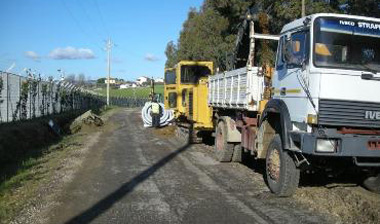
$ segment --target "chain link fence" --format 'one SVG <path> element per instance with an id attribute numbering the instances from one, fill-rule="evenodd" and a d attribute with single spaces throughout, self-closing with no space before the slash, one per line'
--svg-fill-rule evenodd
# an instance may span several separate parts
<path id="1" fill-rule="evenodd" d="M 111 97 L 110 100 L 110 104 L 122 107 L 142 107 L 144 106 L 146 102 L 150 101 L 150 98 L 144 98 L 126 97 Z"/>
<path id="2" fill-rule="evenodd" d="M 87 92 L 79 88 L 74 85 L 64 81 L 43 81 L 39 79 L 25 77 L 0 71 L 0 123 L 4 123 L 35 118 L 43 116 L 77 110 L 83 110 L 103 107 L 106 103 L 106 96 L 97 95 Z M 149 98 L 121 97 L 110 97 L 110 104 L 123 107 L 143 107 L 145 102 L 149 101 Z"/>
<path id="3" fill-rule="evenodd" d="M 0 123 L 10 122 L 35 118 L 43 116 L 77 110 L 83 110 L 93 108 L 98 108 L 106 104 L 104 97 L 94 95 L 87 93 L 74 85 L 63 81 L 58 82 L 54 81 L 43 81 L 39 79 L 25 77 L 13 74 L 12 73 L 0 72 Z"/>

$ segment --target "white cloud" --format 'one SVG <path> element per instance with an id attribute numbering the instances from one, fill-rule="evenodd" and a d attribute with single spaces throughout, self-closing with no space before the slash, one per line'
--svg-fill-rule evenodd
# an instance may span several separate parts
<path id="1" fill-rule="evenodd" d="M 28 51 L 24 52 L 25 57 L 29 58 L 35 61 L 40 61 L 40 57 L 41 58 L 36 52 L 32 51 Z"/>
<path id="2" fill-rule="evenodd" d="M 158 57 L 150 53 L 147 53 L 144 58 L 146 60 L 152 62 L 157 61 L 160 59 Z"/>
<path id="3" fill-rule="evenodd" d="M 69 59 L 73 60 L 78 59 L 91 59 L 95 58 L 95 55 L 91 49 L 81 48 L 76 49 L 78 48 L 70 47 L 71 46 L 64 48 L 57 48 L 53 50 L 49 53 L 49 58 L 57 60 Z"/>

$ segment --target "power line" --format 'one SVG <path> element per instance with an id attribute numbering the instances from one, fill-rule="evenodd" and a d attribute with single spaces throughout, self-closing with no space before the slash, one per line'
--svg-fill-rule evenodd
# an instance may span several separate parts
<path id="1" fill-rule="evenodd" d="M 99 15 L 101 22 L 102 25 L 104 30 L 105 30 L 108 35 L 110 34 L 109 29 L 108 31 L 105 21 L 104 23 L 104 18 L 101 11 L 98 3 L 97 0 L 93 0 L 94 5 L 95 5 Z"/>
<path id="2" fill-rule="evenodd" d="M 74 21 L 80 31 L 90 40 L 92 39 L 90 38 L 92 38 L 90 34 L 85 31 L 85 30 L 81 25 L 77 19 L 73 14 L 69 8 L 64 1 L 65 0 L 61 0 L 61 2 L 64 7 L 68 13 L 69 15 Z M 98 43 L 93 42 L 97 47 L 102 48 Z"/>
<path id="3" fill-rule="evenodd" d="M 83 13 L 89 22 L 93 27 L 97 34 L 101 38 L 105 37 L 103 35 L 102 37 L 102 32 L 98 31 L 102 29 L 98 29 L 98 25 L 97 27 L 95 22 L 94 24 L 94 22 L 84 6 L 83 7 L 82 0 L 77 0 L 77 2 L 80 7 L 80 8 L 83 12 Z"/>

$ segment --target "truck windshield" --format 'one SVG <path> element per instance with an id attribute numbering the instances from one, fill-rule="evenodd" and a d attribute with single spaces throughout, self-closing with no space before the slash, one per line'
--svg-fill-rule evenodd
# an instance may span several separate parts
<path id="1" fill-rule="evenodd" d="M 375 23 L 367 21 L 363 21 L 350 19 L 334 18 L 318 18 L 315 22 L 314 55 L 314 65 L 320 67 L 327 67 L 343 69 L 363 70 L 373 72 L 380 72 L 380 23 Z"/>
<path id="2" fill-rule="evenodd" d="M 201 77 L 207 76 L 211 74 L 211 70 L 206 66 L 196 65 L 182 65 L 181 68 L 181 83 L 184 84 L 196 84 Z"/>
<path id="3" fill-rule="evenodd" d="M 166 71 L 165 74 L 165 84 L 175 84 L 176 82 L 176 76 L 175 71 Z"/>

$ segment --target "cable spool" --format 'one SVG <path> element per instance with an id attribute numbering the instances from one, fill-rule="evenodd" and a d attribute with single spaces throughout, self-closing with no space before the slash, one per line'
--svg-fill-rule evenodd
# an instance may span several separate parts
<path id="1" fill-rule="evenodd" d="M 144 127 L 152 127 L 151 105 L 153 103 L 151 102 L 146 102 L 141 112 L 141 115 L 144 123 Z M 162 114 L 160 118 L 160 126 L 165 126 L 169 124 L 174 118 L 174 114 L 172 110 L 165 110 L 164 105 L 165 104 L 159 103 L 160 106 L 162 110 Z"/>

